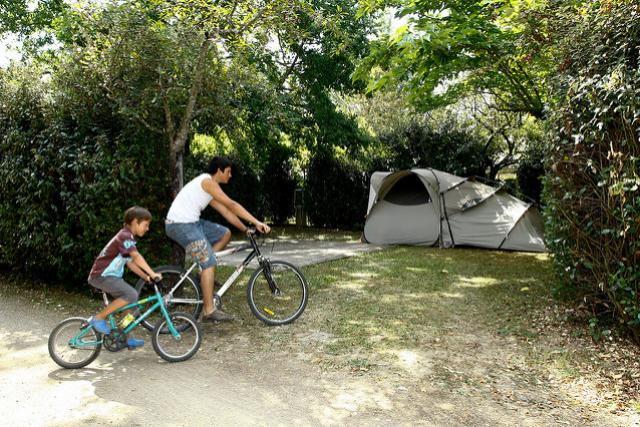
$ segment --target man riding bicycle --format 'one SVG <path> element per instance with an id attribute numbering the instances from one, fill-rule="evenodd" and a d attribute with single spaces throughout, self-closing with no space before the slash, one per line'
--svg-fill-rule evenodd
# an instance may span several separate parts
<path id="1" fill-rule="evenodd" d="M 243 232 L 249 228 L 240 220 L 243 219 L 262 233 L 269 233 L 270 227 L 253 216 L 241 205 L 227 196 L 221 188 L 219 184 L 227 184 L 232 175 L 232 162 L 225 157 L 214 157 L 210 162 L 207 172 L 200 175 L 185 185 L 175 198 L 169 210 L 165 223 L 166 234 L 184 248 L 187 254 L 197 261 L 201 269 L 200 281 L 203 293 L 203 321 L 229 321 L 234 318 L 213 305 L 213 289 L 215 270 L 217 263 L 215 252 L 223 250 L 230 240 L 232 234 L 227 227 L 200 218 L 203 210 L 209 205 L 219 212 L 227 221 Z"/>

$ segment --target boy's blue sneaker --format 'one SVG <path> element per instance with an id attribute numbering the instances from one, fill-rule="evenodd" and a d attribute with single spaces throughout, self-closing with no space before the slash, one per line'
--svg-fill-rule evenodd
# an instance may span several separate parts
<path id="1" fill-rule="evenodd" d="M 90 325 L 98 332 L 102 334 L 108 334 L 112 331 L 106 320 L 98 320 L 92 317 L 89 322 Z"/>
<path id="2" fill-rule="evenodd" d="M 144 340 L 132 338 L 128 338 L 127 341 L 127 345 L 129 349 L 133 349 L 141 347 L 144 345 Z"/>

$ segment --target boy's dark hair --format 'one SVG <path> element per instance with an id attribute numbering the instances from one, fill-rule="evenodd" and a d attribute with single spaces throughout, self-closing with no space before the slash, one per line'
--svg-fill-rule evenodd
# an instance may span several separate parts
<path id="1" fill-rule="evenodd" d="M 210 162 L 207 169 L 207 173 L 211 174 L 211 175 L 215 174 L 219 170 L 224 171 L 228 167 L 232 167 L 233 163 L 229 159 L 225 157 L 215 156 Z"/>
<path id="2" fill-rule="evenodd" d="M 147 209 L 138 206 L 134 206 L 129 208 L 125 211 L 124 218 L 124 223 L 128 225 L 132 223 L 134 220 L 138 220 L 138 222 L 143 221 L 149 221 L 153 218 L 151 214 Z"/>

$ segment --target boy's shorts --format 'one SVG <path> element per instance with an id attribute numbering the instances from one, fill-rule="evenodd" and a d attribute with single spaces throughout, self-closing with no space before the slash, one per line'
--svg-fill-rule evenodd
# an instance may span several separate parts
<path id="1" fill-rule="evenodd" d="M 100 277 L 90 278 L 88 281 L 90 285 L 109 294 L 114 298 L 118 298 L 123 297 L 128 303 L 132 303 L 138 300 L 138 292 L 122 278 L 111 276 L 98 276 Z"/>
<path id="2" fill-rule="evenodd" d="M 185 223 L 165 222 L 165 231 L 168 237 L 180 244 L 185 250 L 187 255 L 196 261 L 202 269 L 217 266 L 217 261 L 216 256 L 211 245 L 221 240 L 228 231 L 228 228 L 219 224 L 204 220 L 199 220 L 198 222 L 190 223 Z"/>

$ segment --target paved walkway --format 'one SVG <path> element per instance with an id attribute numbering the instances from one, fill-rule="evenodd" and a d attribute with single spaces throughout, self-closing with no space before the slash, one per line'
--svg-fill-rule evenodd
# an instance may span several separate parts
<path id="1" fill-rule="evenodd" d="M 297 266 L 304 266 L 357 255 L 359 254 L 382 249 L 385 246 L 368 244 L 357 242 L 340 242 L 334 241 L 279 239 L 278 240 L 268 239 L 261 243 L 261 250 L 263 254 L 271 259 L 288 261 Z M 243 261 L 250 251 L 247 249 L 221 257 L 219 261 L 221 265 L 229 265 L 234 266 Z M 229 248 L 244 244 L 242 241 L 230 242 Z M 251 265 L 256 266 L 255 259 Z"/>

